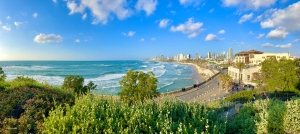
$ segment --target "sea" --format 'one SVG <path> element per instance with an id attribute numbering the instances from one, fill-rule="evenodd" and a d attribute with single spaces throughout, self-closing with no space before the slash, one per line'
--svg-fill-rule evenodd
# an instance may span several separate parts
<path id="1" fill-rule="evenodd" d="M 142 61 L 0 61 L 0 65 L 7 76 L 6 80 L 11 80 L 19 76 L 23 76 L 27 77 L 32 78 L 40 82 L 46 82 L 54 86 L 61 86 L 63 83 L 65 77 L 71 74 L 74 75 L 78 75 L 83 76 L 85 80 L 84 85 L 91 81 L 97 85 L 97 89 L 92 93 L 101 94 L 117 95 L 121 90 L 119 82 L 128 70 L 144 71 L 145 72 L 152 71 L 158 79 L 158 86 L 157 90 L 162 93 L 168 92 L 181 89 L 185 87 L 188 87 L 201 82 L 201 78 L 198 74 L 196 68 L 190 65 L 185 65 L 172 62 L 164 62 Z"/>

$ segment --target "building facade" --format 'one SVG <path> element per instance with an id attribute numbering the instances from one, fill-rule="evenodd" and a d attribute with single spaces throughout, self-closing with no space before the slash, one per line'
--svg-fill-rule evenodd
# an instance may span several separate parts
<path id="1" fill-rule="evenodd" d="M 294 60 L 294 57 L 291 56 L 290 53 L 264 53 L 262 54 L 255 54 L 251 57 L 250 58 L 250 63 L 254 64 L 258 64 L 262 62 L 266 59 L 270 57 L 274 57 L 278 60 L 281 60 L 279 59 L 284 58 Z"/>
<path id="2" fill-rule="evenodd" d="M 255 77 L 254 77 L 256 73 L 258 73 L 261 68 L 261 67 L 258 66 L 254 67 L 245 68 L 241 70 L 241 74 L 239 71 L 240 70 L 232 66 L 231 66 L 229 67 L 228 68 L 228 74 L 232 77 L 234 81 L 238 82 L 239 80 L 239 76 L 240 76 L 243 83 L 248 84 L 253 84 L 253 82 L 251 81 L 255 80 Z"/>

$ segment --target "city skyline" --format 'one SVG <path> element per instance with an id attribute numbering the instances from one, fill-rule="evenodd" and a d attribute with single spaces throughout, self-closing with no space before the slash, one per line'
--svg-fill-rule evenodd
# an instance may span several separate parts
<path id="1" fill-rule="evenodd" d="M 30 2 L 15 0 L 8 1 L 0 1 L 0 60 L 144 60 L 150 57 L 161 54 L 172 57 L 177 54 L 192 54 L 193 58 L 197 52 L 199 56 L 207 57 L 207 52 L 221 53 L 224 51 L 229 52 L 228 49 L 233 48 L 234 53 L 253 49 L 262 51 L 276 53 L 283 52 L 289 52 L 293 56 L 300 57 L 300 25 L 297 24 L 300 20 L 300 1 L 292 0 L 255 0 L 252 2 L 249 0 L 219 0 L 215 1 L 201 0 L 176 0 L 172 1 L 156 0 L 47 0 L 44 1 L 34 0 Z"/>

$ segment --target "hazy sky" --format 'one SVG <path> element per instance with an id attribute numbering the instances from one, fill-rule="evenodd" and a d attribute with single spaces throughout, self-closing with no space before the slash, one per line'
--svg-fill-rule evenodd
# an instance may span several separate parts
<path id="1" fill-rule="evenodd" d="M 113 60 L 144 59 L 158 55 L 172 56 L 181 53 L 186 54 L 191 53 L 193 58 L 196 52 L 205 57 L 208 51 L 219 53 L 223 51 L 228 51 L 229 47 L 233 48 L 234 53 L 240 51 L 254 49 L 266 52 L 289 52 L 294 56 L 300 56 L 300 2 L 296 0 L 0 0 L 0 60 Z"/>

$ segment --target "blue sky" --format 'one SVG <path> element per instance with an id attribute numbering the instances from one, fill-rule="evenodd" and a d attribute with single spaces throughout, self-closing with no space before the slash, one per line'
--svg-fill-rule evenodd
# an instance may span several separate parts
<path id="1" fill-rule="evenodd" d="M 0 0 L 0 60 L 141 60 L 158 55 L 172 56 L 180 53 L 187 54 L 192 54 L 193 58 L 196 52 L 205 57 L 208 51 L 219 53 L 226 51 L 232 46 L 234 53 L 241 51 L 254 49 L 266 52 L 289 52 L 294 56 L 300 56 L 300 2 L 296 0 Z"/>

